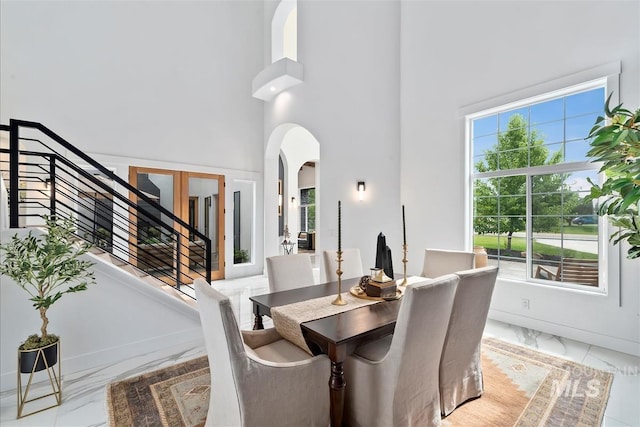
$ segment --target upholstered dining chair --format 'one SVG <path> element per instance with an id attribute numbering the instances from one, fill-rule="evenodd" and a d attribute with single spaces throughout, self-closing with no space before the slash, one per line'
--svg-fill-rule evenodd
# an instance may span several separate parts
<path id="1" fill-rule="evenodd" d="M 270 292 L 282 291 L 312 285 L 315 283 L 313 274 L 313 270 L 309 254 L 293 254 L 291 255 L 284 255 L 268 257 L 266 259 L 269 288 Z"/>
<path id="2" fill-rule="evenodd" d="M 475 253 L 471 252 L 451 250 L 431 249 L 426 249 L 424 259 L 422 272 L 421 276 L 429 278 L 435 278 L 447 274 L 451 274 L 460 271 L 474 268 Z"/>
<path id="3" fill-rule="evenodd" d="M 363 345 L 347 358 L 344 365 L 346 380 L 345 412 L 348 426 L 432 426 L 440 424 L 441 416 L 438 388 L 438 371 L 442 349 L 458 280 L 458 276 L 451 274 L 408 285 L 403 296 L 396 323 L 394 334 Z"/>
<path id="4" fill-rule="evenodd" d="M 357 248 L 352 248 L 350 249 L 343 249 L 341 268 L 343 273 L 341 277 L 343 279 L 355 278 L 363 276 L 363 271 L 360 250 Z M 336 272 L 338 267 L 336 251 L 324 251 L 323 254 L 324 267 L 327 281 L 330 282 L 337 281 L 338 277 Z"/>
<path id="5" fill-rule="evenodd" d="M 458 406 L 468 400 L 481 396 L 483 392 L 483 381 L 480 357 L 481 341 L 496 280 L 498 269 L 495 265 L 486 267 L 458 272 L 455 274 L 460 278 L 457 288 L 449 322 L 447 334 L 443 348 L 440 364 L 440 373 L 439 382 L 442 415 L 448 415 Z"/>
<path id="6" fill-rule="evenodd" d="M 196 279 L 194 283 L 208 357 L 211 380 L 210 400 L 205 426 L 328 426 L 330 410 L 327 378 L 330 371 L 330 361 L 326 355 L 312 356 L 280 337 L 275 330 L 246 331 L 244 343 L 229 299 L 214 289 L 204 280 Z"/>

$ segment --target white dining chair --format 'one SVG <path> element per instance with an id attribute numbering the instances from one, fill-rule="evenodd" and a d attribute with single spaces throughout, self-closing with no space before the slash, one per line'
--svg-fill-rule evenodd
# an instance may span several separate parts
<path id="1" fill-rule="evenodd" d="M 330 361 L 326 355 L 312 356 L 280 337 L 274 329 L 255 331 L 243 331 L 244 342 L 228 298 L 213 288 L 204 279 L 196 279 L 194 283 L 198 307 L 208 356 L 211 379 L 210 399 L 205 426 L 328 426 L 330 411 L 327 378 L 330 371 Z"/>
<path id="2" fill-rule="evenodd" d="M 432 426 L 440 425 L 441 415 L 438 387 L 438 372 L 441 354 L 456 288 L 459 278 L 455 275 L 447 275 L 434 279 L 429 279 L 407 286 L 402 300 L 393 334 L 359 347 L 344 363 L 344 371 L 346 378 L 345 409 L 347 424 L 351 426 Z"/>
<path id="3" fill-rule="evenodd" d="M 482 337 L 498 272 L 498 268 L 495 265 L 481 268 L 457 272 L 459 280 L 448 325 L 447 335 L 443 348 L 440 364 L 439 375 L 441 410 L 443 415 L 448 415 L 458 406 L 468 400 L 481 396 L 483 392 L 483 380 L 480 356 Z"/>
<path id="4" fill-rule="evenodd" d="M 423 268 L 421 276 L 429 278 L 435 278 L 442 275 L 455 273 L 455 272 L 474 268 L 475 253 L 471 252 L 454 250 L 430 249 L 426 249 L 424 257 Z"/>
<path id="5" fill-rule="evenodd" d="M 307 254 L 294 254 L 288 255 L 273 256 L 266 259 L 269 288 L 270 292 L 275 292 L 313 285 L 315 283 L 310 256 Z"/>
<path id="6" fill-rule="evenodd" d="M 351 248 L 343 250 L 341 267 L 342 273 L 341 279 L 358 278 L 363 276 L 363 270 L 360 252 L 359 248 Z M 336 272 L 338 267 L 336 251 L 329 251 L 325 250 L 323 253 L 323 258 L 326 278 L 327 282 L 333 282 L 339 280 Z"/>

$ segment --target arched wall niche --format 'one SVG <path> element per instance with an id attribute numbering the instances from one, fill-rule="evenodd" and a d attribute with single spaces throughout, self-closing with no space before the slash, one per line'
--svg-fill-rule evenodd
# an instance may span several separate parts
<path id="1" fill-rule="evenodd" d="M 308 161 L 316 163 L 316 211 L 319 207 L 321 191 L 319 187 L 320 159 L 320 145 L 316 138 L 305 128 L 297 124 L 290 123 L 280 125 L 274 129 L 269 138 L 265 152 L 265 187 L 264 191 L 265 199 L 265 257 L 276 255 L 282 253 L 281 240 L 278 231 L 278 196 L 277 192 L 278 170 L 278 160 L 281 155 L 285 167 L 284 180 L 285 221 L 294 240 L 299 231 L 298 206 L 290 203 L 291 197 L 298 197 L 298 172 L 304 163 Z M 316 216 L 316 233 L 321 233 L 321 224 Z"/>

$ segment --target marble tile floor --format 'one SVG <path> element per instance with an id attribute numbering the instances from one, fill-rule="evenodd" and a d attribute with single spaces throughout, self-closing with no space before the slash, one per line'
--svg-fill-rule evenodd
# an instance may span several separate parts
<path id="1" fill-rule="evenodd" d="M 108 419 L 105 398 L 105 388 L 108 383 L 137 375 L 205 354 L 203 342 L 196 341 L 120 362 L 75 373 L 64 375 L 62 405 L 45 411 L 16 420 L 17 397 L 14 390 L 0 394 L 0 425 L 4 427 L 21 426 L 41 427 L 48 426 L 70 427 L 75 426 L 105 426 Z M 637 401 L 640 396 L 640 358 L 595 346 L 496 321 L 489 320 L 485 329 L 485 335 L 494 337 L 563 357 L 593 367 L 613 372 L 615 376 L 603 425 L 607 427 L 618 426 L 629 426 L 640 427 L 640 406 Z M 253 321 L 249 296 L 268 292 L 267 277 L 256 276 L 247 278 L 226 280 L 215 282 L 215 287 L 230 296 L 242 329 L 251 329 Z M 265 326 L 270 327 L 270 321 L 265 318 Z"/>

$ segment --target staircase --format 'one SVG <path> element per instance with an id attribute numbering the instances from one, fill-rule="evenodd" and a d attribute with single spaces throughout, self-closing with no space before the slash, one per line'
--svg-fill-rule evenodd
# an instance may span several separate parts
<path id="1" fill-rule="evenodd" d="M 138 190 L 86 154 L 40 123 L 11 119 L 9 125 L 0 125 L 0 176 L 8 192 L 9 228 L 19 228 L 45 225 L 42 217 L 46 215 L 71 219 L 75 222 L 77 238 L 91 243 L 93 255 L 126 271 L 143 281 L 168 293 L 191 305 L 195 304 L 195 293 L 191 284 L 199 276 L 211 282 L 212 245 L 209 238 L 162 206 L 149 194 Z"/>

